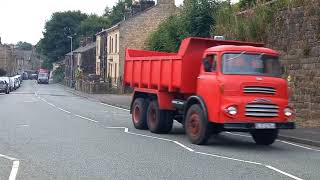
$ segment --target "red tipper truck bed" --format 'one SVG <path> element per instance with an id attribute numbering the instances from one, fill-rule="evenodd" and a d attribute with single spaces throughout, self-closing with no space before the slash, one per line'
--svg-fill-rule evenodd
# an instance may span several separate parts
<path id="1" fill-rule="evenodd" d="M 124 81 L 125 85 L 135 88 L 144 88 L 167 92 L 177 92 L 185 94 L 191 94 L 196 92 L 196 86 L 197 88 L 196 80 L 199 74 L 203 53 L 207 48 L 219 45 L 242 45 L 263 46 L 263 44 L 233 41 L 224 41 L 202 38 L 186 38 L 181 44 L 180 50 L 176 53 L 170 53 L 151 51 L 127 49 L 126 54 L 124 76 Z"/>

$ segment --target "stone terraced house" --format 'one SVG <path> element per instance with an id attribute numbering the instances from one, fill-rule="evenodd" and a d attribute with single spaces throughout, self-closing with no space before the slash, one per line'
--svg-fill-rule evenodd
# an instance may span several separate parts
<path id="1" fill-rule="evenodd" d="M 139 1 L 135 1 L 131 10 L 131 14 L 128 12 L 125 19 L 112 27 L 108 29 L 104 30 L 97 34 L 97 49 L 96 68 L 101 70 L 97 70 L 96 73 L 102 76 L 101 69 L 105 68 L 103 72 L 106 74 L 103 76 L 112 81 L 113 86 L 120 88 L 121 84 L 124 65 L 125 52 L 126 48 L 140 49 L 144 49 L 146 41 L 150 34 L 155 31 L 161 22 L 162 22 L 172 15 L 176 13 L 178 8 L 175 5 L 175 0 L 158 0 L 156 5 L 154 1 L 146 0 L 141 0 Z M 103 57 L 103 49 L 100 48 L 100 46 L 105 48 L 106 52 Z M 102 59 L 106 59 L 104 63 L 100 63 Z M 136 8 L 138 6 L 140 10 Z"/>

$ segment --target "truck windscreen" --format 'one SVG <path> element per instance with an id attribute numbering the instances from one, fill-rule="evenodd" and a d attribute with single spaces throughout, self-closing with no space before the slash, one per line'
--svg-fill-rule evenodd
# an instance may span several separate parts
<path id="1" fill-rule="evenodd" d="M 240 53 L 228 53 L 223 55 L 222 62 L 222 72 L 225 74 L 238 74 L 251 75 L 268 76 L 281 77 L 282 73 L 282 70 L 280 62 L 278 57 L 264 54 L 251 54 L 244 52 Z"/>

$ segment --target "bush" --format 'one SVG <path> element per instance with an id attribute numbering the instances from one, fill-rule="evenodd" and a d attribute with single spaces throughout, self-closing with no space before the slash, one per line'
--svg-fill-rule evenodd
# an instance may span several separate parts
<path id="1" fill-rule="evenodd" d="M 217 35 L 224 35 L 228 39 L 235 39 L 245 41 L 249 41 L 264 42 L 266 39 L 266 31 L 269 24 L 271 23 L 274 11 L 270 7 L 262 5 L 263 6 L 258 6 L 254 9 L 252 13 L 248 12 L 250 15 L 243 14 L 245 15 L 236 15 L 236 13 L 230 5 L 226 4 L 222 4 L 221 8 L 217 13 L 217 22 L 215 27 L 212 32 L 212 34 Z"/>
<path id="2" fill-rule="evenodd" d="M 215 12 L 217 5 L 216 0 L 196 0 L 198 1 L 190 0 L 185 0 L 182 8 L 179 14 L 172 16 L 162 23 L 159 26 L 158 30 L 151 34 L 148 40 L 146 45 L 148 50 L 153 50 L 171 52 L 175 52 L 177 51 L 182 40 L 187 37 L 210 37 L 211 27 L 215 25 L 215 14 L 212 12 Z"/>
<path id="3" fill-rule="evenodd" d="M 54 71 L 53 72 L 53 81 L 56 82 L 62 82 L 64 80 L 65 74 L 65 66 L 61 66 L 59 67 Z"/>

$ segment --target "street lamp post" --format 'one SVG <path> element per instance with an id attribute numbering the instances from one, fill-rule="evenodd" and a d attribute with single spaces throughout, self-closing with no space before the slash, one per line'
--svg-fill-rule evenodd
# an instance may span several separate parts
<path id="1" fill-rule="evenodd" d="M 71 87 L 73 87 L 73 79 L 74 81 L 73 74 L 73 37 L 72 36 L 68 36 L 68 37 L 71 41 L 71 49 L 70 56 L 71 60 L 70 58 L 71 62 L 70 64 L 71 68 Z"/>

